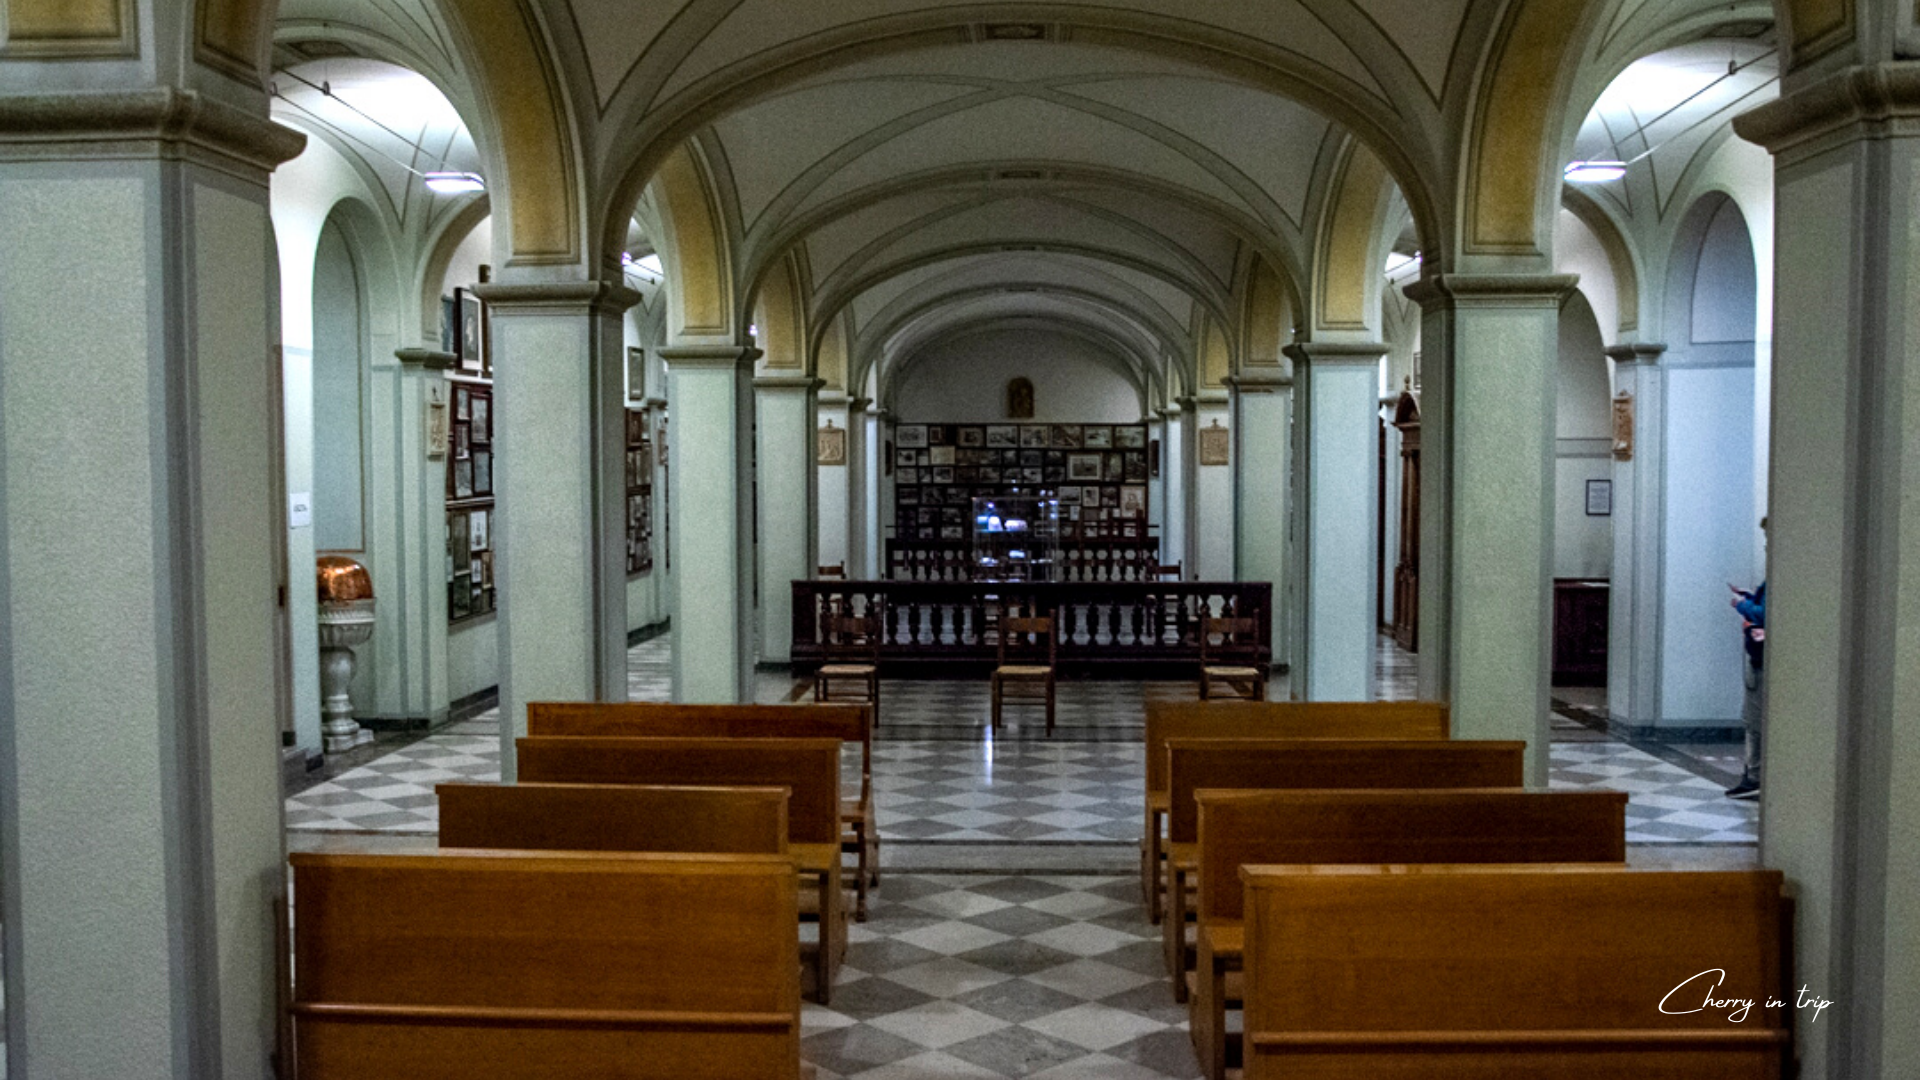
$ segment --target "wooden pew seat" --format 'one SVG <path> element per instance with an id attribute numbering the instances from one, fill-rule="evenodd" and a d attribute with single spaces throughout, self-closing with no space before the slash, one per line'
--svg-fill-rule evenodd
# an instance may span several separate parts
<path id="1" fill-rule="evenodd" d="M 1518 788 L 1523 786 L 1525 743 L 1517 741 L 1270 739 L 1249 740 L 1176 738 L 1167 740 L 1169 791 L 1167 850 L 1167 911 L 1162 927 L 1165 954 L 1177 1001 L 1187 1001 L 1184 975 L 1195 955 L 1187 943 L 1188 887 L 1198 867 L 1196 844 L 1198 819 L 1194 792 L 1201 788 L 1241 789 L 1450 788 Z"/>
<path id="2" fill-rule="evenodd" d="M 1766 1001 L 1794 998 L 1782 975 L 1788 919 L 1779 872 L 1665 872 L 1543 864 L 1530 866 L 1247 866 L 1240 871 L 1246 890 L 1246 1080 L 1473 1080 L 1557 1076 L 1599 1080 L 1754 1080 L 1779 1077 L 1790 1054 L 1790 1017 Z M 1752 999 L 1755 1004 L 1738 1024 L 1728 1008 L 1700 1008 L 1721 971 L 1714 997 Z"/>
<path id="3" fill-rule="evenodd" d="M 1195 970 L 1190 974 L 1191 1032 L 1205 1077 L 1222 1080 L 1231 1057 L 1225 1014 L 1241 1000 L 1237 976 L 1244 949 L 1244 898 L 1238 869 L 1249 864 L 1434 863 L 1625 863 L 1625 792 L 1533 792 L 1509 790 L 1350 790 L 1259 791 L 1201 790 L 1195 794 L 1198 811 L 1198 892 Z"/>
<path id="4" fill-rule="evenodd" d="M 795 875 L 785 857 L 758 855 L 651 855 L 444 851 L 409 855 L 294 854 L 296 980 L 292 1013 L 302 1080 L 470 1080 L 531 1080 L 567 1076 L 644 1080 L 789 1080 L 801 1076 Z"/>
<path id="5" fill-rule="evenodd" d="M 1450 734 L 1449 706 L 1433 702 L 1151 702 L 1147 703 L 1145 727 L 1146 810 L 1142 843 L 1141 882 L 1151 921 L 1159 924 L 1163 911 L 1161 884 L 1164 853 L 1162 838 L 1169 801 L 1165 744 L 1170 738 L 1227 738 L 1446 739 Z"/>

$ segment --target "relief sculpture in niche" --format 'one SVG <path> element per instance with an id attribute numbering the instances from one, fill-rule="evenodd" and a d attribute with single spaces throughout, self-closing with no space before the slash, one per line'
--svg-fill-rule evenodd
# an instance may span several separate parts
<path id="1" fill-rule="evenodd" d="M 1034 388 L 1030 380 L 1021 377 L 1011 380 L 1008 384 L 1006 394 L 1006 418 L 1011 419 L 1031 419 L 1035 412 Z"/>

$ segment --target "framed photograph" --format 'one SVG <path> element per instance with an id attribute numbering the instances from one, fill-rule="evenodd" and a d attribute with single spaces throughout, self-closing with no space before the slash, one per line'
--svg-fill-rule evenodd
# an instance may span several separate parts
<path id="1" fill-rule="evenodd" d="M 918 506 L 920 502 L 920 489 L 916 486 L 906 486 L 896 489 L 896 503 L 901 506 Z"/>
<path id="2" fill-rule="evenodd" d="M 956 436 L 956 444 L 961 447 L 981 447 L 985 445 L 985 428 L 977 426 L 969 426 L 958 428 Z"/>
<path id="3" fill-rule="evenodd" d="M 893 454 L 895 467 L 911 467 L 917 464 L 916 452 L 908 449 L 895 449 Z"/>
<path id="4" fill-rule="evenodd" d="M 1202 466 L 1224 466 L 1229 464 L 1230 444 L 1230 429 L 1224 428 L 1216 418 L 1211 427 L 1198 431 L 1198 463 Z"/>
<path id="5" fill-rule="evenodd" d="M 460 499 L 473 498 L 474 492 L 473 461 L 469 460 L 459 460 L 454 463 L 454 489 L 455 497 Z"/>
<path id="6" fill-rule="evenodd" d="M 491 456 L 489 451 L 476 451 L 472 458 L 474 491 L 477 496 L 491 496 L 495 493 L 492 481 Z"/>
<path id="7" fill-rule="evenodd" d="M 923 449 L 916 452 L 915 464 L 920 468 L 925 469 L 931 465 L 930 451 Z"/>
<path id="8" fill-rule="evenodd" d="M 903 467 L 897 470 L 896 481 L 897 485 L 916 485 L 921 482 L 920 471 L 917 467 Z"/>
<path id="9" fill-rule="evenodd" d="M 1068 459 L 1068 476 L 1071 481 L 1099 481 L 1102 477 L 1102 454 L 1071 454 Z"/>
<path id="10" fill-rule="evenodd" d="M 1120 488 L 1116 486 L 1104 486 L 1100 489 L 1100 505 L 1104 508 L 1117 510 L 1120 505 Z M 1102 520 L 1112 518 L 1112 514 L 1101 514 Z"/>
<path id="11" fill-rule="evenodd" d="M 459 320 L 455 353 L 461 370 L 478 373 L 486 371 L 484 306 L 479 298 L 468 289 L 458 288 L 454 291 Z"/>
<path id="12" fill-rule="evenodd" d="M 468 515 L 469 529 L 469 552 L 483 551 L 490 548 L 489 523 L 489 513 L 485 510 L 477 510 Z"/>
<path id="13" fill-rule="evenodd" d="M 1057 498 L 1062 507 L 1077 505 L 1080 500 L 1080 488 L 1076 486 L 1063 486 L 1058 489 Z"/>
<path id="14" fill-rule="evenodd" d="M 490 588 L 494 585 L 493 572 L 493 554 L 490 550 L 483 553 L 479 560 L 482 572 L 481 583 L 484 587 Z"/>
<path id="15" fill-rule="evenodd" d="M 490 398 L 486 395 L 473 395 L 470 404 L 472 433 L 471 442 L 478 445 L 490 444 Z"/>
<path id="16" fill-rule="evenodd" d="M 923 448 L 928 446 L 928 430 L 926 425 L 900 425 L 896 431 L 896 445 L 903 448 Z"/>
<path id="17" fill-rule="evenodd" d="M 930 462 L 934 467 L 949 466 L 956 464 L 955 457 L 955 448 L 951 446 L 935 446 L 930 448 L 929 453 Z"/>
<path id="18" fill-rule="evenodd" d="M 1044 451 L 1034 450 L 1024 450 L 1020 452 L 1019 463 L 1022 467 L 1041 467 L 1044 462 Z"/>
<path id="19" fill-rule="evenodd" d="M 1113 428 L 1106 426 L 1086 426 L 1083 430 L 1083 446 L 1090 449 L 1097 448 L 1104 449 L 1113 447 Z"/>
<path id="20" fill-rule="evenodd" d="M 464 421 L 470 419 L 470 402 L 471 396 L 469 388 L 465 386 L 455 386 L 455 405 L 454 416 L 456 420 Z"/>
<path id="21" fill-rule="evenodd" d="M 983 483 L 994 484 L 1000 483 L 1002 478 L 1002 469 L 998 466 L 980 466 L 979 471 L 979 481 Z"/>
<path id="22" fill-rule="evenodd" d="M 1108 453 L 1103 455 L 1103 479 L 1107 481 L 1117 483 L 1125 479 L 1124 464 L 1124 455 L 1117 453 Z"/>
<path id="23" fill-rule="evenodd" d="M 471 449 L 470 440 L 470 425 L 460 424 L 454 427 L 454 458 L 463 460 L 469 458 Z"/>
<path id="24" fill-rule="evenodd" d="M 985 430 L 985 442 L 987 446 L 998 448 L 1017 448 L 1020 444 L 1020 437 L 1019 428 L 1015 425 L 990 425 Z"/>
<path id="25" fill-rule="evenodd" d="M 646 397 L 646 373 L 645 350 L 640 347 L 627 347 L 627 395 L 629 401 L 643 401 Z"/>
<path id="26" fill-rule="evenodd" d="M 927 425 L 927 445 L 934 446 L 951 445 L 951 429 L 945 425 Z"/>
<path id="27" fill-rule="evenodd" d="M 1021 472 L 1022 483 L 1037 485 L 1043 482 L 1043 470 L 1038 467 L 1022 467 Z"/>
<path id="28" fill-rule="evenodd" d="M 939 538 L 943 540 L 965 540 L 965 526 L 953 525 L 941 526 Z"/>
<path id="29" fill-rule="evenodd" d="M 1071 449 L 1080 448 L 1083 444 L 1083 428 L 1078 425 L 1054 425 L 1051 430 L 1051 445 L 1056 448 Z"/>
<path id="30" fill-rule="evenodd" d="M 457 354 L 457 336 L 456 331 L 459 321 L 459 311 L 455 296 L 443 295 L 441 299 L 440 336 L 441 352 Z"/>
<path id="31" fill-rule="evenodd" d="M 1049 444 L 1049 427 L 1045 425 L 1025 425 L 1020 428 L 1020 447 L 1025 448 L 1046 448 Z"/>
<path id="32" fill-rule="evenodd" d="M 843 466 L 847 464 L 847 430 L 836 428 L 830 419 L 828 425 L 817 430 L 817 464 L 823 466 Z"/>
<path id="33" fill-rule="evenodd" d="M 1124 453 L 1124 479 L 1128 482 L 1149 480 L 1147 459 L 1144 452 L 1134 451 Z"/>
<path id="34" fill-rule="evenodd" d="M 1612 504 L 1611 479 L 1591 479 L 1586 481 L 1585 492 L 1585 508 L 1586 516 L 1611 516 Z"/>
<path id="35" fill-rule="evenodd" d="M 954 468 L 951 466 L 933 467 L 933 484 L 954 484 Z"/>
<path id="36" fill-rule="evenodd" d="M 1130 425 L 1128 426 L 1117 426 L 1112 429 L 1113 435 L 1113 444 L 1114 448 L 1137 450 L 1145 449 L 1147 443 L 1145 427 L 1140 425 Z"/>
<path id="37" fill-rule="evenodd" d="M 1120 509 L 1123 517 L 1144 518 L 1147 511 L 1147 488 L 1143 485 L 1128 485 L 1120 488 Z"/>

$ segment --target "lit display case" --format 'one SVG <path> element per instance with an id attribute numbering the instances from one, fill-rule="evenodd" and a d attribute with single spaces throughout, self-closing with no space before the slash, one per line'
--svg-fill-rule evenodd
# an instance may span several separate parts
<path id="1" fill-rule="evenodd" d="M 1059 553 L 1059 502 L 1049 493 L 1023 495 L 1009 494 L 972 499 L 972 581 L 1038 582 L 1055 580 Z"/>

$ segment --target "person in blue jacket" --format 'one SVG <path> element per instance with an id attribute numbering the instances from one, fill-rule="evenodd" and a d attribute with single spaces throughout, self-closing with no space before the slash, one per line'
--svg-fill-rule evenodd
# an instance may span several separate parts
<path id="1" fill-rule="evenodd" d="M 1766 585 L 1764 581 L 1751 592 L 1729 585 L 1734 594 L 1731 604 L 1744 620 L 1742 628 L 1745 652 L 1744 679 L 1745 691 L 1742 710 L 1745 733 L 1744 771 L 1741 780 L 1725 793 L 1732 799 L 1749 800 L 1758 798 L 1760 790 L 1762 723 L 1765 706 L 1765 684 L 1764 663 L 1766 615 Z M 1761 524 L 1764 533 L 1768 522 L 1763 518 Z"/>

